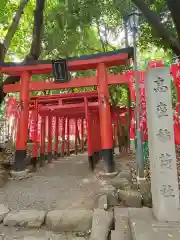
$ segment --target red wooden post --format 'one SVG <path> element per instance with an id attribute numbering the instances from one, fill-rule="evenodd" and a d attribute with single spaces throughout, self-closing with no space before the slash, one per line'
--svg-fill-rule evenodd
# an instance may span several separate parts
<path id="1" fill-rule="evenodd" d="M 40 142 L 40 165 L 43 166 L 45 161 L 45 136 L 46 138 L 45 134 L 46 136 L 45 132 L 46 126 L 45 121 L 46 117 L 44 116 L 42 116 L 41 121 L 41 127 Z"/>
<path id="2" fill-rule="evenodd" d="M 107 76 L 107 71 L 106 67 L 104 63 L 100 63 L 98 66 L 97 70 L 98 84 L 98 89 L 99 107 L 100 125 L 101 141 L 102 155 L 104 162 L 105 166 L 105 170 L 109 173 L 114 172 L 115 170 L 115 165 L 113 155 L 113 139 L 112 124 L 110 108 L 109 97 L 108 87 Z"/>
<path id="3" fill-rule="evenodd" d="M 67 156 L 71 155 L 70 154 L 70 135 L 69 137 L 70 132 L 70 128 L 69 123 L 70 119 L 68 117 L 67 120 Z"/>
<path id="4" fill-rule="evenodd" d="M 57 157 L 58 155 L 58 144 L 59 130 L 59 118 L 60 117 L 56 116 L 55 129 L 55 143 L 54 152 L 54 156 Z"/>
<path id="5" fill-rule="evenodd" d="M 92 150 L 91 135 L 91 125 L 89 115 L 88 103 L 88 99 L 86 98 L 84 99 L 85 103 L 85 115 L 86 121 L 87 137 L 88 152 L 88 156 L 89 166 L 91 169 L 92 170 L 94 169 L 93 154 Z"/>
<path id="6" fill-rule="evenodd" d="M 78 122 L 76 117 L 75 119 L 75 153 L 77 156 L 78 152 Z"/>
<path id="7" fill-rule="evenodd" d="M 65 119 L 63 116 L 62 123 L 62 138 L 61 151 L 61 156 L 64 157 L 65 143 Z"/>
<path id="8" fill-rule="evenodd" d="M 38 151 L 37 152 L 38 146 L 38 103 L 39 102 L 35 101 L 34 119 L 34 137 L 33 135 L 34 139 L 33 145 L 32 156 L 32 164 L 35 169 L 37 163 Z"/>
<path id="9" fill-rule="evenodd" d="M 112 124 L 113 134 L 113 155 L 115 153 L 116 141 L 116 128 L 114 123 Z"/>
<path id="10" fill-rule="evenodd" d="M 47 158 L 48 156 L 48 161 L 49 163 L 52 162 L 52 119 L 51 112 L 49 116 L 48 114 L 48 155 Z"/>
<path id="11" fill-rule="evenodd" d="M 82 118 L 81 121 L 81 151 L 84 152 L 84 118 Z"/>
<path id="12" fill-rule="evenodd" d="M 117 110 L 116 122 L 117 132 L 118 143 L 119 153 L 121 153 L 121 138 L 120 133 L 121 135 L 120 130 L 120 126 L 119 115 L 119 111 Z"/>
<path id="13" fill-rule="evenodd" d="M 28 132 L 28 128 L 29 108 L 29 88 L 30 74 L 26 71 L 27 72 L 22 72 L 21 77 L 21 82 L 20 101 L 20 105 L 21 109 L 19 122 L 18 123 L 18 127 L 16 145 L 15 159 L 14 170 L 17 171 L 21 171 L 25 170 L 26 166 L 26 154 L 27 148 Z"/>
<path id="14" fill-rule="evenodd" d="M 68 118 L 66 116 L 65 121 L 65 154 L 68 155 L 68 145 L 67 141 L 68 137 L 67 138 L 68 130 L 68 122 L 67 124 L 68 119 L 67 121 Z"/>

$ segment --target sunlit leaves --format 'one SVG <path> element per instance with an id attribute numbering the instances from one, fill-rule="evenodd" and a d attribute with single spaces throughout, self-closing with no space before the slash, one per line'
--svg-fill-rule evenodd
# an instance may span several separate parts
<path id="1" fill-rule="evenodd" d="M 8 51 L 8 56 L 6 56 L 5 60 L 7 61 L 11 60 L 11 62 L 14 58 L 21 60 L 22 60 L 27 53 L 28 53 L 30 44 L 31 44 L 32 29 L 33 23 L 33 12 L 35 4 L 35 0 L 34 0 L 29 1 L 29 2 L 25 8 L 21 18 L 20 21 L 18 29 L 15 34 L 12 40 L 10 47 Z M 0 39 L 2 43 L 8 30 L 14 16 L 19 5 L 20 1 L 14 1 L 10 0 L 5 2 L 7 3 L 5 4 L 4 5 L 4 9 L 0 8 Z"/>
<path id="2" fill-rule="evenodd" d="M 110 103 L 114 106 L 127 106 L 128 104 L 128 90 L 126 85 L 113 85 L 109 87 L 110 101 Z"/>
<path id="3" fill-rule="evenodd" d="M 167 51 L 172 50 L 170 45 L 168 41 L 168 44 L 166 40 L 159 37 L 159 33 L 156 29 L 156 26 L 152 26 L 147 23 L 146 19 L 144 19 L 143 14 L 142 12 L 141 24 L 140 29 L 140 38 L 139 38 L 141 50 L 148 49 L 150 43 L 150 46 L 154 45 L 158 47 L 163 47 L 165 51 Z M 175 39 L 177 36 L 177 31 L 173 23 L 171 13 L 168 9 L 166 0 L 157 0 L 155 1 L 147 0 L 148 5 L 150 9 L 157 13 L 157 14 L 165 28 L 169 31 L 169 35 L 172 35 Z"/>

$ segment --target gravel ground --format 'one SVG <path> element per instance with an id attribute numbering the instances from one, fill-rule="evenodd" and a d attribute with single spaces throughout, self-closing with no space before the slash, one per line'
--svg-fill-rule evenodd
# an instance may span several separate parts
<path id="1" fill-rule="evenodd" d="M 103 168 L 103 162 L 99 163 L 95 172 L 91 172 L 88 167 L 87 156 L 86 154 L 82 154 L 75 156 L 76 155 L 67 158 L 59 159 L 51 164 L 49 164 L 39 170 L 39 172 L 33 173 L 31 178 L 19 181 L 11 180 L 2 188 L 0 188 L 0 203 L 6 204 L 11 210 L 26 209 L 36 209 L 48 211 L 53 209 L 76 208 L 74 207 L 81 208 L 94 209 L 94 206 L 97 195 L 101 186 L 106 183 L 106 180 L 100 178 L 98 174 Z M 75 237 L 72 233 L 64 234 L 54 234 L 45 229 L 33 230 L 24 230 L 22 229 L 5 227 L 0 223 L 0 240 L 36 240 L 71 240 Z M 120 157 L 117 153 L 115 159 L 118 170 L 123 163 L 132 164 L 132 160 L 128 161 L 127 154 Z M 88 239 L 87 235 L 84 239 Z"/>
<path id="2" fill-rule="evenodd" d="M 39 172 L 34 173 L 31 178 L 19 181 L 14 180 L 10 180 L 4 187 L 0 189 L 0 203 L 5 203 L 11 210 L 26 209 L 30 209 L 32 208 L 46 211 L 59 208 L 59 209 L 64 208 L 79 207 L 93 208 L 94 199 L 102 182 L 96 177 L 96 174 L 91 172 L 88 167 L 87 156 L 86 154 L 81 154 L 81 155 L 60 159 L 54 162 L 50 165 L 46 165 L 45 167 L 41 168 Z"/>

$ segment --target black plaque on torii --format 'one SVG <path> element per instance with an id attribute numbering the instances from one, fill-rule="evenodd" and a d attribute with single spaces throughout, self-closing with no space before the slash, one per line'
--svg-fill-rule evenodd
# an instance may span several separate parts
<path id="1" fill-rule="evenodd" d="M 56 83 L 64 83 L 69 81 L 68 67 L 67 60 L 65 59 L 62 59 L 58 60 L 54 60 L 52 61 L 52 65 L 53 73 L 55 80 Z"/>

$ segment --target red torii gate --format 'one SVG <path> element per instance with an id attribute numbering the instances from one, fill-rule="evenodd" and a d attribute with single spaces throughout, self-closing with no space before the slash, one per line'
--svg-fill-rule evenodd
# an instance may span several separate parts
<path id="1" fill-rule="evenodd" d="M 97 132 L 101 129 L 98 128 L 96 132 L 95 131 L 91 132 L 90 133 L 91 126 L 95 126 L 97 125 L 89 121 L 89 113 L 91 114 L 94 112 L 97 117 L 98 113 L 98 102 L 91 103 L 87 103 L 87 99 L 85 97 L 85 106 L 84 105 L 84 103 L 75 104 L 71 104 L 64 106 L 58 106 L 58 108 L 54 107 L 54 106 L 49 108 L 49 112 L 46 107 L 42 107 L 40 111 L 41 116 L 46 115 L 51 118 L 51 116 L 62 117 L 63 117 L 63 132 L 64 132 L 62 136 L 64 139 L 65 131 L 65 119 L 68 118 L 74 118 L 75 122 L 76 122 L 75 126 L 76 130 L 75 139 L 75 151 L 77 151 L 77 118 L 79 118 L 86 119 L 86 123 L 88 126 L 87 128 L 88 134 L 87 138 L 88 142 L 88 157 L 90 165 L 91 167 L 92 165 L 95 152 L 99 152 L 101 149 L 101 141 L 97 138 L 99 137 L 100 138 L 100 132 Z M 64 154 L 64 140 L 63 138 L 62 145 L 62 154 Z M 52 154 L 52 145 L 48 150 L 48 154 Z M 92 141 L 93 135 L 95 136 L 98 141 Z M 49 138 L 48 145 L 49 147 L 49 141 L 51 145 L 51 141 Z M 49 137 L 52 134 L 48 134 Z M 84 111 L 84 107 L 86 108 L 85 109 L 85 113 Z M 98 144 L 98 149 L 97 147 Z M 94 168 L 93 166 L 92 169 Z"/>
<path id="2" fill-rule="evenodd" d="M 81 118 L 81 132 L 83 132 L 84 120 L 86 117 L 86 122 L 88 122 L 87 112 L 88 108 L 86 107 L 94 107 L 96 110 L 96 114 L 98 114 L 97 109 L 98 111 L 98 96 L 96 91 L 92 92 L 73 93 L 67 94 L 61 94 L 45 96 L 32 97 L 30 103 L 31 103 L 30 108 L 35 114 L 35 120 L 34 139 L 32 157 L 32 162 L 36 164 L 37 156 L 37 125 L 38 113 L 43 119 L 41 128 L 42 132 L 41 141 L 41 146 L 40 163 L 42 163 L 45 158 L 45 152 L 44 148 L 45 142 L 44 131 L 43 127 L 45 127 L 45 121 L 44 117 L 47 116 L 49 117 L 48 124 L 48 155 L 47 155 L 49 162 L 52 161 L 52 129 L 51 118 L 54 117 L 56 118 L 55 125 L 56 123 L 55 132 L 55 143 L 54 156 L 58 155 L 58 124 L 59 118 L 63 118 L 67 120 L 67 126 L 69 117 L 77 118 Z M 94 152 L 92 146 L 95 144 L 91 141 L 90 132 L 88 132 L 88 158 L 90 163 L 93 162 L 93 156 Z M 64 155 L 64 146 L 65 136 L 61 136 L 63 137 L 62 146 L 62 152 Z M 77 152 L 77 135 L 75 141 L 75 149 Z M 89 106 L 85 107 L 85 102 L 87 102 Z M 67 139 L 67 143 L 69 144 L 69 139 Z M 63 120 L 63 125 L 66 123 Z M 63 126 L 63 130 L 64 130 L 65 126 Z M 76 127 L 76 133 L 77 131 L 77 125 Z M 68 145 L 68 153 L 69 151 L 69 147 Z M 86 129 L 89 130 L 89 128 Z"/>
<path id="3" fill-rule="evenodd" d="M 128 63 L 133 54 L 133 48 L 129 48 L 123 49 L 114 52 L 110 52 L 103 54 L 96 54 L 89 56 L 81 56 L 83 57 L 68 60 L 68 71 L 77 71 L 93 69 L 97 71 L 97 76 L 86 78 L 73 78 L 70 82 L 57 84 L 58 83 L 38 82 L 31 81 L 31 75 L 46 74 L 52 72 L 52 66 L 51 61 L 37 61 L 19 64 L 7 63 L 3 63 L 0 67 L 0 72 L 10 75 L 21 76 L 21 82 L 16 84 L 5 85 L 3 89 L 5 93 L 12 92 L 20 92 L 20 96 L 21 110 L 16 143 L 15 161 L 14 170 L 17 171 L 22 171 L 25 169 L 26 165 L 25 161 L 27 144 L 28 134 L 29 98 L 30 91 L 36 91 L 69 88 L 76 88 L 92 86 L 97 86 L 99 103 L 100 131 L 102 152 L 102 156 L 104 160 L 105 168 L 107 172 L 112 172 L 115 170 L 115 166 L 113 158 L 113 138 L 111 117 L 109 99 L 108 85 L 113 84 L 128 84 L 128 78 L 124 75 L 119 75 L 107 74 L 107 69 L 113 66 L 124 65 Z"/>
<path id="4" fill-rule="evenodd" d="M 93 120 L 97 126 L 93 127 L 92 122 L 88 123 L 89 119 L 88 115 L 92 112 L 87 113 L 88 107 L 84 104 L 87 103 L 90 108 L 94 107 L 96 111 L 96 116 L 100 115 L 99 114 L 98 107 L 98 94 L 96 90 L 91 92 L 82 92 L 66 94 L 61 94 L 46 96 L 39 96 L 31 97 L 30 105 L 30 109 L 33 113 L 34 121 L 34 127 L 33 150 L 32 154 L 33 162 L 36 162 L 37 158 L 37 127 L 38 121 L 37 123 L 38 114 L 42 117 L 47 116 L 51 116 L 55 118 L 55 143 L 54 156 L 58 155 L 58 124 L 59 118 L 65 117 L 67 122 L 70 116 L 74 119 L 81 118 L 81 134 L 83 131 L 83 126 L 84 118 L 86 121 L 86 129 L 88 132 L 87 138 L 88 144 L 88 158 L 90 163 L 92 162 L 96 152 L 101 150 L 99 144 L 100 140 L 96 141 L 98 138 L 99 127 L 97 127 L 99 122 L 97 117 L 93 118 Z M 117 128 L 117 115 L 120 115 L 122 113 L 128 112 L 128 108 L 112 108 L 111 111 L 112 116 L 112 120 Z M 48 154 L 47 156 L 50 162 L 52 159 L 52 148 L 51 144 L 52 140 L 51 133 L 52 131 L 50 130 L 49 135 L 50 137 L 48 143 Z M 44 146 L 42 149 L 40 159 L 41 164 L 45 158 Z M 63 157 L 64 154 L 64 136 L 60 136 L 63 138 L 61 152 Z M 75 133 L 75 152 L 77 152 L 77 137 Z M 97 130 L 91 132 L 89 131 L 92 127 Z M 96 139 L 92 140 L 93 133 L 96 135 Z M 44 145 L 44 141 L 41 137 L 41 145 Z M 118 135 L 118 142 L 120 145 L 120 139 Z M 67 144 L 69 145 L 69 138 L 67 138 Z M 48 127 L 52 129 L 52 124 Z M 44 137 L 43 130 L 41 135 Z M 69 152 L 69 147 L 68 145 L 67 152 Z M 99 150 L 97 151 L 97 146 L 99 146 Z M 81 146 L 83 143 L 81 140 Z M 45 122 L 45 119 L 42 120 Z M 69 137 L 69 134 L 66 135 Z"/>

